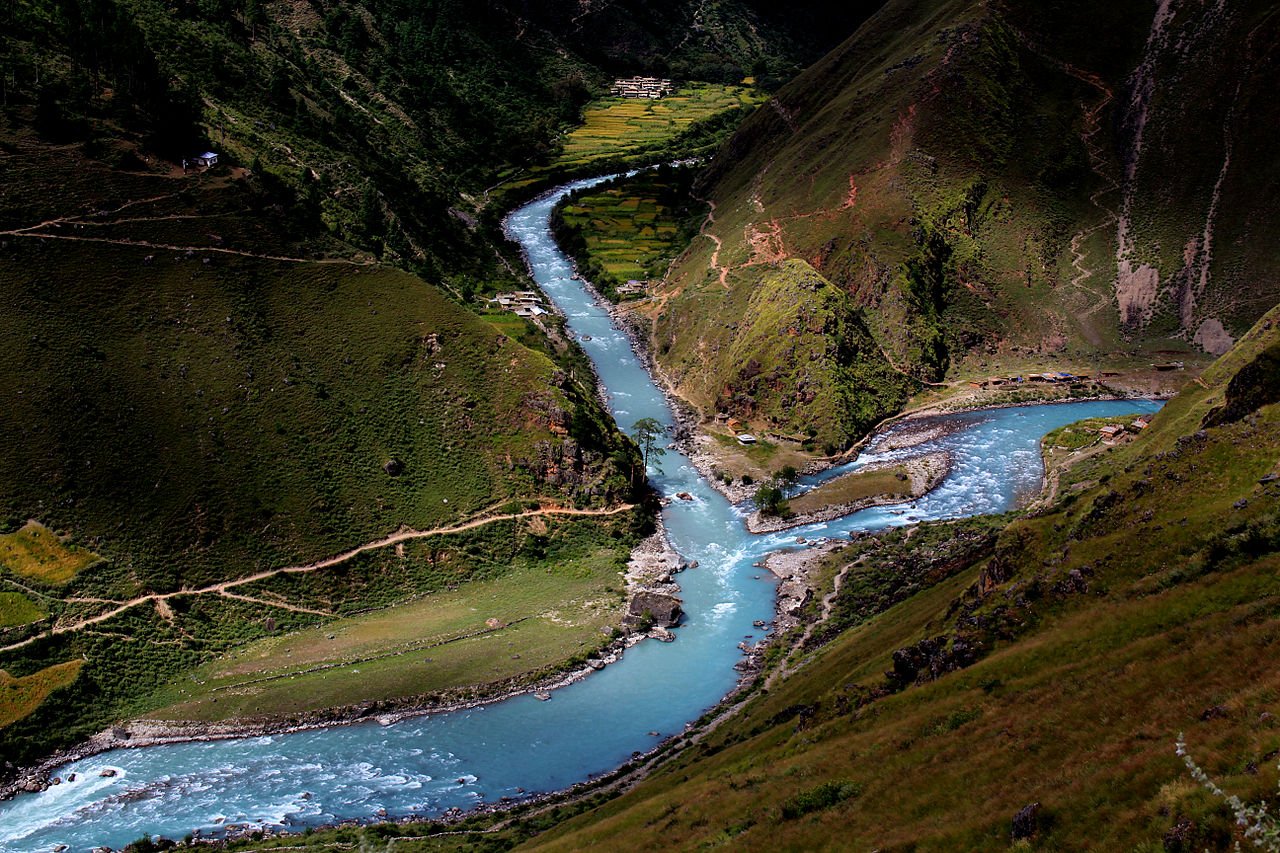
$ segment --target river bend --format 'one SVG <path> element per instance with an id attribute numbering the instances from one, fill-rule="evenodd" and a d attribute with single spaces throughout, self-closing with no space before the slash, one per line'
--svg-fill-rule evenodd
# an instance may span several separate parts
<path id="1" fill-rule="evenodd" d="M 628 650 L 620 662 L 554 693 L 551 702 L 524 695 L 472 709 L 413 717 L 387 726 L 369 722 L 288 734 L 115 750 L 70 763 L 54 772 L 77 780 L 0 803 L 0 851 L 50 851 L 61 844 L 77 852 L 101 845 L 119 848 L 147 833 L 178 839 L 193 831 L 215 836 L 233 824 L 296 829 L 351 819 L 438 815 L 446 810 L 559 789 L 610 770 L 687 726 L 734 688 L 740 642 L 763 638 L 752 622 L 772 619 L 775 583 L 752 564 L 802 537 L 811 540 L 917 521 L 1004 511 L 1038 487 L 1042 474 L 1038 442 L 1047 431 L 1080 418 L 1155 411 L 1159 404 L 1143 401 L 1106 401 L 1034 406 L 945 416 L 961 424 L 947 435 L 910 450 L 878 454 L 874 440 L 860 459 L 807 481 L 808 485 L 879 458 L 947 449 L 953 458 L 953 470 L 935 491 L 907 506 L 870 509 L 833 521 L 758 537 L 746 533 L 743 513 L 707 484 L 683 455 L 671 451 L 650 474 L 661 493 L 689 492 L 693 501 L 673 501 L 662 513 L 673 547 L 700 567 L 678 575 L 687 614 L 675 643 L 644 642 Z M 571 183 L 513 212 L 507 232 L 524 247 L 534 279 L 561 311 L 596 367 L 614 416 L 624 431 L 646 416 L 671 426 L 671 411 L 626 337 L 578 279 L 548 232 L 549 212 L 562 195 L 606 178 Z"/>

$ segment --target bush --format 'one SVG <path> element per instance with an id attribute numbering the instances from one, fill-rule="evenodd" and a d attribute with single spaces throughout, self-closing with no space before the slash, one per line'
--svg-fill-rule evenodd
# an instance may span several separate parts
<path id="1" fill-rule="evenodd" d="M 857 796 L 861 790 L 860 786 L 851 782 L 830 781 L 795 795 L 783 802 L 781 810 L 783 820 L 792 820 L 812 812 L 827 809 L 847 799 Z"/>

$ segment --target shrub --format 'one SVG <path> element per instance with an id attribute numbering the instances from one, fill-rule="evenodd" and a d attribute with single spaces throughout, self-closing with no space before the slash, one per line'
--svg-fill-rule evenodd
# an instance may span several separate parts
<path id="1" fill-rule="evenodd" d="M 857 796 L 861 791 L 860 785 L 850 782 L 829 781 L 789 798 L 782 804 L 781 813 L 783 820 L 792 820 L 815 811 L 827 809 L 847 799 Z"/>

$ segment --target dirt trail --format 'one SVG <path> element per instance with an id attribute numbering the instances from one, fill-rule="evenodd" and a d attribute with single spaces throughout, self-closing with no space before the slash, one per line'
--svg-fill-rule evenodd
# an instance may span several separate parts
<path id="1" fill-rule="evenodd" d="M 763 685 L 763 690 L 767 691 L 779 680 L 787 678 L 805 663 L 813 659 L 812 655 L 803 657 L 799 663 L 795 662 L 795 654 L 801 652 L 816 629 L 825 624 L 831 615 L 843 584 L 847 576 L 854 567 L 860 563 L 861 559 L 845 565 L 835 577 L 830 592 L 822 598 L 820 616 L 808 622 L 801 636 L 791 647 L 791 652 L 778 667 L 767 676 Z"/>
<path id="2" fill-rule="evenodd" d="M 1109 449 L 1114 446 L 1103 441 L 1099 438 L 1095 443 L 1084 448 L 1074 451 L 1067 456 L 1060 460 L 1056 460 L 1052 466 L 1048 466 L 1041 496 L 1032 503 L 1029 508 L 1035 509 L 1052 507 L 1058 498 L 1061 476 L 1064 472 L 1083 461 Z"/>
<path id="3" fill-rule="evenodd" d="M 719 261 L 720 253 L 723 247 L 723 240 L 711 231 L 710 227 L 715 224 L 715 201 L 708 201 L 710 208 L 701 230 L 702 235 L 711 240 L 715 245 L 709 264 L 712 271 L 717 273 L 720 284 L 725 290 L 729 289 L 727 278 L 730 271 L 728 267 L 722 266 Z"/>
<path id="4" fill-rule="evenodd" d="M 219 247 L 179 245 L 123 238 L 107 238 L 45 233 L 44 229 L 62 227 L 106 226 L 206 218 L 211 216 L 174 214 L 151 217 L 133 217 L 125 219 L 103 219 L 132 207 L 149 204 L 174 198 L 176 194 L 171 193 L 131 201 L 111 210 L 88 214 L 57 217 L 31 225 L 0 231 L 0 236 L 85 242 L 193 253 L 214 253 L 290 263 L 346 264 L 356 266 L 377 266 L 376 261 L 341 258 L 329 258 L 319 259 L 272 255 Z"/>
<path id="5" fill-rule="evenodd" d="M 89 237 L 35 233 L 24 229 L 18 230 L 0 231 L 0 236 L 7 236 L 108 244 L 132 247 L 196 253 L 214 253 L 290 263 L 327 264 L 342 264 L 356 266 L 376 266 L 378 262 L 356 260 L 341 258 L 325 258 L 321 259 L 278 256 L 224 248 L 201 246 L 188 246 L 157 243 L 148 241 Z"/>
<path id="6" fill-rule="evenodd" d="M 611 516 L 634 509 L 635 504 L 623 504 L 616 507 L 604 509 L 580 509 L 557 507 L 548 507 L 517 513 L 481 516 L 457 525 L 426 530 L 404 530 L 365 544 L 335 556 L 305 565 L 267 570 L 243 577 L 196 589 L 183 589 L 168 593 L 150 593 L 120 603 L 111 610 L 67 625 L 61 625 L 17 643 L 0 647 L 0 652 L 16 650 L 52 636 L 82 630 L 86 627 L 104 622 L 132 608 L 148 602 L 164 602 L 171 598 L 190 595 L 215 594 L 230 598 L 317 615 L 328 616 L 333 614 L 277 602 L 267 601 L 229 592 L 233 588 L 283 574 L 309 573 L 339 565 L 363 553 L 412 540 L 459 533 L 500 521 L 549 516 Z"/>
<path id="7" fill-rule="evenodd" d="M 1116 304 L 1116 295 L 1109 281 L 1097 289 L 1085 285 L 1097 274 L 1097 269 L 1086 265 L 1087 256 L 1083 250 L 1083 243 L 1091 236 L 1118 223 L 1119 213 L 1102 203 L 1103 196 L 1122 191 L 1121 183 L 1109 173 L 1107 156 L 1097 138 L 1102 126 L 1101 116 L 1115 100 L 1115 93 L 1100 76 L 1058 58 L 1020 32 L 1017 39 L 1029 50 L 1064 73 L 1095 89 L 1100 97 L 1093 105 L 1084 108 L 1080 139 L 1085 148 L 1091 170 L 1103 183 L 1102 187 L 1090 195 L 1090 203 L 1104 215 L 1101 221 L 1076 233 L 1069 243 L 1075 274 L 1070 281 L 1070 286 L 1084 297 L 1088 306 L 1076 314 L 1078 320 L 1085 320 L 1100 311 Z M 1092 330 L 1082 323 L 1086 334 L 1096 337 Z"/>
<path id="8" fill-rule="evenodd" d="M 1085 147 L 1092 171 L 1103 181 L 1104 186 L 1090 195 L 1090 203 L 1104 214 L 1104 220 L 1073 235 L 1070 246 L 1073 257 L 1072 266 L 1076 273 L 1071 280 L 1071 286 L 1082 293 L 1091 304 L 1078 316 L 1083 319 L 1113 305 L 1116 298 L 1108 283 L 1101 291 L 1084 286 L 1096 274 L 1096 269 L 1085 266 L 1086 257 L 1082 249 L 1083 242 L 1093 234 L 1114 225 L 1119 214 L 1102 203 L 1102 196 L 1121 190 L 1120 184 L 1106 171 L 1107 162 L 1101 146 L 1095 139 L 1101 128 L 1101 114 L 1114 100 L 1114 92 L 1097 77 L 1069 66 L 1065 66 L 1069 74 L 1097 88 L 1101 95 L 1099 101 L 1084 111 L 1084 124 L 1080 137 Z"/>

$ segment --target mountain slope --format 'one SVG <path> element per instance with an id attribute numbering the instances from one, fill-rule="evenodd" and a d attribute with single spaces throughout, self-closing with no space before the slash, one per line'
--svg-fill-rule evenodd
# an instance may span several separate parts
<path id="1" fill-rule="evenodd" d="M 375 549 L 310 582 L 273 576 L 234 592 L 217 584 L 344 553 L 403 528 L 427 530 L 505 510 L 615 509 L 631 498 L 636 451 L 602 411 L 583 353 L 567 341 L 558 320 L 487 322 L 468 309 L 475 294 L 524 283 L 518 260 L 492 223 L 486 191 L 502 172 L 549 161 L 583 104 L 611 80 L 613 58 L 634 49 L 690 72 L 709 67 L 737 81 L 758 61 L 790 74 L 803 48 L 777 24 L 750 23 L 751 37 L 675 43 L 669 29 L 689 22 L 685 4 L 666 2 L 591 11 L 594 33 L 571 27 L 577 4 L 274 0 L 30 0 L 0 10 L 0 286 L 6 305 L 1 351 L 0 584 L 1 775 L 122 718 L 185 699 L 179 676 L 244 644 L 481 579 L 505 582 L 513 571 L 573 570 L 548 596 L 592 590 L 613 601 L 616 562 L 628 552 L 644 515 L 512 519 L 423 543 Z M 586 621 L 587 640 L 536 620 L 551 603 L 522 598 L 547 653 L 475 678 L 532 677 L 602 639 Z M 386 685 L 285 697 L 292 712 L 315 712 L 335 697 L 401 700 L 441 686 L 390 673 Z M 747 7 L 726 1 L 706 20 L 718 31 Z M 213 170 L 188 168 L 187 158 L 212 148 L 222 159 Z M 650 28 L 633 32 L 621 22 L 638 14 Z M 179 685 L 163 700 L 154 691 L 168 680 Z"/>
<path id="2" fill-rule="evenodd" d="M 744 709 L 622 797 L 597 807 L 526 845 L 538 849 L 649 849 L 658 846 L 807 849 L 992 849 L 1024 837 L 1037 849 L 1224 849 L 1241 836 L 1232 811 L 1191 779 L 1173 747 L 1183 731 L 1192 754 L 1226 790 L 1254 803 L 1275 791 L 1280 743 L 1272 649 L 1280 618 L 1280 493 L 1274 480 L 1280 423 L 1274 353 L 1280 342 L 1280 312 L 1273 311 L 1197 383 L 1173 401 L 1135 441 L 1084 461 L 1070 472 L 1066 498 L 1045 513 L 1013 521 L 992 541 L 976 521 L 876 536 L 834 556 L 828 574 L 847 569 L 834 609 L 844 631 L 822 631 L 791 663 L 794 672 L 753 697 Z M 924 589 L 903 601 L 881 585 L 909 569 Z M 1241 400 L 1242 376 L 1253 397 Z"/>
<path id="3" fill-rule="evenodd" d="M 311 585 L 276 580 L 219 591 L 217 583 L 332 557 L 404 529 L 430 530 L 498 511 L 546 507 L 614 508 L 631 498 L 636 451 L 601 409 L 591 377 L 557 326 L 492 325 L 409 271 L 377 264 L 287 215 L 261 180 L 230 169 L 197 175 L 121 169 L 109 160 L 19 134 L 11 137 L 0 167 L 19 180 L 6 185 L 5 234 L 0 237 L 0 292 L 7 307 L 0 321 L 0 583 L 5 611 L 0 630 L 0 668 L 16 687 L 0 698 L 2 775 L 127 717 L 155 708 L 155 690 L 196 666 L 248 642 L 320 623 L 334 628 L 344 616 L 551 562 L 588 566 L 568 588 L 600 573 L 609 582 L 634 541 L 630 513 L 589 520 L 513 521 L 344 561 Z M 362 694 L 364 699 L 395 699 L 426 690 L 403 678 L 385 695 Z M 68 661 L 84 662 L 65 680 L 46 678 Z M 44 685 L 33 698 L 21 685 Z M 295 700 L 293 711 L 320 710 Z"/>
<path id="4" fill-rule="evenodd" d="M 980 373 L 1065 360 L 1082 365 L 1167 351 L 1220 353 L 1277 299 L 1280 269 L 1268 247 L 1280 225 L 1273 200 L 1280 176 L 1266 140 L 1280 110 L 1273 85 L 1280 24 L 1272 4 L 1127 3 L 932 2 L 887 4 L 847 41 L 784 88 L 723 147 L 701 190 L 715 205 L 715 215 L 669 276 L 665 318 L 656 322 L 659 340 L 680 323 L 710 345 L 718 339 L 717 325 L 738 320 L 742 301 L 726 295 L 724 312 L 705 311 L 717 288 L 754 289 L 769 265 L 793 258 L 805 260 L 864 307 L 875 336 L 895 364 L 924 378 Z M 691 377 L 694 363 L 671 357 L 664 362 L 693 397 L 724 378 Z"/>

